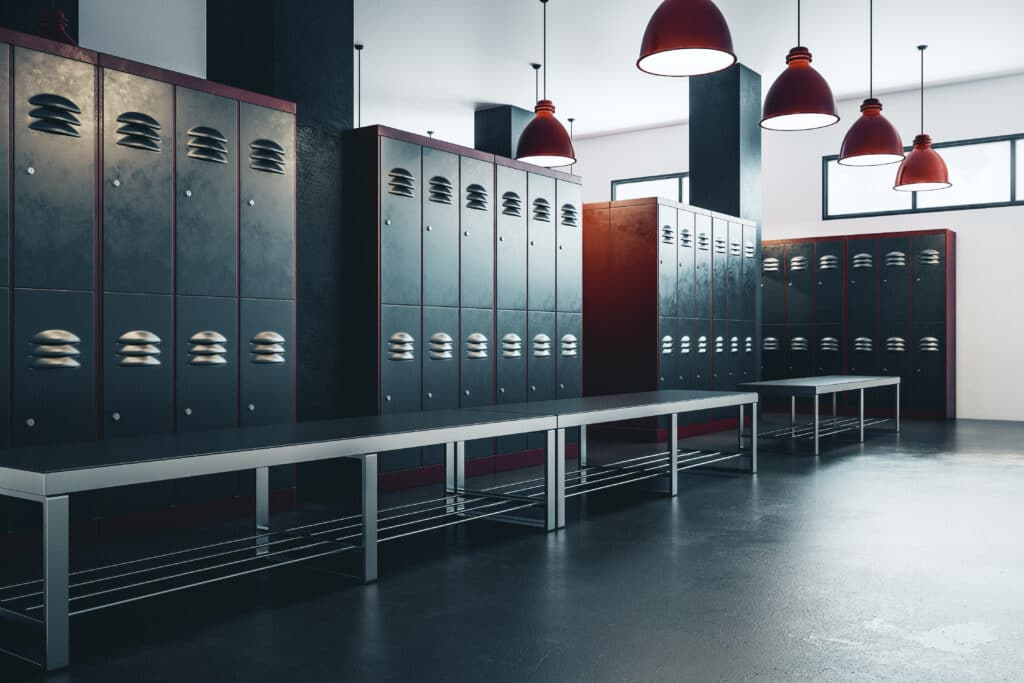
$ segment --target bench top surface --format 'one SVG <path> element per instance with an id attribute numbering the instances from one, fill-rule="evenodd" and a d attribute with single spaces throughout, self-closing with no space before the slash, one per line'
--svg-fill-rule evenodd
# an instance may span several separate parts
<path id="1" fill-rule="evenodd" d="M 900 384 L 900 377 L 894 376 L 828 375 L 742 383 L 738 388 L 761 392 L 796 393 L 814 393 L 818 394 Z"/>

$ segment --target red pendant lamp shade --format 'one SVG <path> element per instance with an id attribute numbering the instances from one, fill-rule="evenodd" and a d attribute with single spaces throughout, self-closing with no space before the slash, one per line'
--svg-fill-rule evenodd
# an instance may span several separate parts
<path id="1" fill-rule="evenodd" d="M 517 148 L 516 159 L 544 167 L 557 167 L 576 163 L 575 154 L 571 139 L 567 131 L 554 115 L 555 108 L 551 100 L 540 100 L 535 107 L 535 116 L 522 132 Z"/>
<path id="2" fill-rule="evenodd" d="M 811 65 L 812 57 L 807 48 L 798 46 L 791 49 L 787 57 L 787 67 L 771 86 L 765 100 L 761 128 L 789 131 L 814 129 L 830 126 L 839 121 L 834 98 L 828 83 Z"/>
<path id="3" fill-rule="evenodd" d="M 720 10 L 711 0 L 664 0 L 650 19 L 643 38 L 637 65 L 640 70 L 654 75 L 671 76 L 692 76 L 712 73 L 727 68 L 736 62 L 730 30 Z"/>
<path id="4" fill-rule="evenodd" d="M 948 177 L 948 169 L 943 159 L 932 147 L 932 139 L 927 134 L 919 134 L 914 141 L 914 148 L 906 157 L 901 164 L 898 172 L 894 189 L 901 191 L 928 191 L 944 189 L 951 187 Z"/>
<path id="5" fill-rule="evenodd" d="M 891 164 L 901 161 L 904 157 L 903 145 L 899 134 L 895 128 L 882 114 L 882 106 L 879 100 L 868 97 L 861 106 L 861 115 L 846 134 L 842 146 L 839 160 L 840 164 L 852 166 L 869 166 Z"/>

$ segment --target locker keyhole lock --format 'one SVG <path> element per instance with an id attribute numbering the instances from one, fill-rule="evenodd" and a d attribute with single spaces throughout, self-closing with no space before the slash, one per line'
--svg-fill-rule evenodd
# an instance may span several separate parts
<path id="1" fill-rule="evenodd" d="M 564 390 L 565 389 L 565 385 L 563 384 L 561 384 L 559 385 L 560 389 Z"/>
<path id="2" fill-rule="evenodd" d="M 191 198 L 192 196 L 192 192 L 191 190 L 187 190 L 185 191 L 185 195 L 187 198 Z"/>
<path id="3" fill-rule="evenodd" d="M 467 389 L 467 390 L 464 391 L 464 393 L 466 396 L 470 396 L 471 391 Z"/>
<path id="4" fill-rule="evenodd" d="M 118 179 L 114 179 L 112 182 L 113 187 L 117 188 L 121 186 L 121 181 Z"/>
<path id="5" fill-rule="evenodd" d="M 919 282 L 921 282 L 921 278 L 919 277 L 914 281 Z"/>
<path id="6" fill-rule="evenodd" d="M 504 241 L 504 237 L 503 236 L 499 236 L 498 238 L 499 242 L 503 242 Z"/>
<path id="7" fill-rule="evenodd" d="M 36 171 L 34 167 L 31 166 L 27 167 L 26 172 L 29 175 L 34 175 Z"/>
<path id="8" fill-rule="evenodd" d="M 192 409 L 190 408 L 185 408 L 184 412 L 186 416 L 191 416 L 192 414 Z"/>
<path id="9" fill-rule="evenodd" d="M 35 426 L 35 421 L 33 418 L 29 418 L 25 420 L 25 423 L 27 427 L 31 428 Z"/>
<path id="10" fill-rule="evenodd" d="M 120 413 L 118 412 L 114 412 L 111 416 L 114 422 L 120 421 L 121 417 Z"/>
<path id="11" fill-rule="evenodd" d="M 391 219 L 386 219 L 385 221 L 385 225 L 389 227 L 392 223 Z"/>
<path id="12" fill-rule="evenodd" d="M 255 203 L 255 200 L 253 199 L 249 199 L 247 203 L 248 203 L 248 206 L 253 207 L 254 207 Z"/>
<path id="13" fill-rule="evenodd" d="M 531 391 L 536 391 L 537 389 L 537 387 L 535 385 L 531 385 Z"/>
<path id="14" fill-rule="evenodd" d="M 499 393 L 505 393 L 505 389 L 506 388 L 503 387 L 499 388 Z"/>
<path id="15" fill-rule="evenodd" d="M 385 401 L 390 402 L 392 399 L 391 395 L 386 395 L 385 397 Z"/>
<path id="16" fill-rule="evenodd" d="M 564 250 L 564 245 L 559 245 L 559 250 Z"/>
<path id="17" fill-rule="evenodd" d="M 432 231 L 432 225 L 427 225 L 426 228 L 427 231 Z"/>
<path id="18" fill-rule="evenodd" d="M 251 403 L 247 405 L 249 412 L 254 412 L 256 408 L 257 407 L 253 404 Z"/>
<path id="19" fill-rule="evenodd" d="M 427 398 L 430 399 L 434 398 L 433 397 L 432 391 L 427 393 Z"/>
<path id="20" fill-rule="evenodd" d="M 535 246 L 535 241 L 530 240 L 532 241 L 530 241 L 530 245 L 531 247 Z"/>
<path id="21" fill-rule="evenodd" d="M 469 237 L 469 231 L 464 231 L 463 235 L 465 236 L 463 237 Z"/>

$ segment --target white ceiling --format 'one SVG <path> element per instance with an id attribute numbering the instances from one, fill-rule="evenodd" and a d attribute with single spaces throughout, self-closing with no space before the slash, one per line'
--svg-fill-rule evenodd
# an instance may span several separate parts
<path id="1" fill-rule="evenodd" d="M 433 129 L 439 138 L 472 146 L 474 110 L 495 104 L 512 104 L 533 109 L 534 83 L 530 62 L 541 61 L 541 2 L 528 0 L 355 0 L 355 40 L 364 44 L 362 124 L 380 123 L 420 133 Z M 554 100 L 559 118 L 576 117 L 576 135 L 590 136 L 620 130 L 655 127 L 688 119 L 688 88 L 686 79 L 661 78 L 644 74 L 634 67 L 640 40 L 648 19 L 661 0 L 550 0 L 549 5 L 549 97 Z M 1024 27 L 1024 2 L 1017 0 L 878 0 L 875 4 L 875 93 L 917 87 L 919 66 L 916 45 L 927 42 L 927 82 L 955 82 L 1024 71 L 1021 31 Z M 812 51 L 816 65 L 829 81 L 837 99 L 866 97 L 868 70 L 868 0 L 804 0 L 802 42 Z M 783 67 L 786 51 L 796 43 L 796 0 L 716 0 L 729 22 L 739 60 L 765 76 L 764 92 Z"/>

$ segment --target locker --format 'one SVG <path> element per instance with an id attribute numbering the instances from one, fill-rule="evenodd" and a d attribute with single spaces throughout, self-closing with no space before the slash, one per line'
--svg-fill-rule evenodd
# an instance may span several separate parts
<path id="1" fill-rule="evenodd" d="M 762 379 L 767 380 L 782 379 L 788 377 L 788 367 L 786 363 L 785 345 L 786 341 L 786 329 L 784 325 L 777 324 L 765 325 L 761 348 L 761 363 Z M 771 247 L 765 247 L 766 251 Z"/>
<path id="2" fill-rule="evenodd" d="M 457 155 L 429 148 L 423 148 L 423 176 L 428 188 L 421 198 L 423 217 L 422 245 L 423 253 L 423 306 L 459 307 L 459 228 L 460 224 L 459 207 L 459 159 Z M 454 334 L 454 328 L 450 328 L 447 334 Z"/>
<path id="3" fill-rule="evenodd" d="M 240 421 L 242 426 L 251 426 L 292 422 L 295 418 L 294 376 L 295 366 L 294 303 L 290 301 L 263 299 L 241 299 L 240 304 L 239 368 L 240 376 Z"/>
<path id="4" fill-rule="evenodd" d="M 814 253 L 813 243 L 805 242 L 787 245 L 785 250 L 786 270 L 786 324 L 812 322 L 813 312 L 812 261 Z"/>
<path id="5" fill-rule="evenodd" d="M 744 240 L 742 224 L 729 222 L 729 239 L 727 265 L 727 290 L 726 295 L 728 316 L 730 320 L 743 320 L 743 262 Z"/>
<path id="6" fill-rule="evenodd" d="M 461 209 L 461 229 L 462 233 L 460 266 L 461 280 L 461 307 L 466 308 L 492 308 L 494 304 L 494 164 L 466 157 L 461 157 L 460 162 L 463 193 Z"/>
<path id="7" fill-rule="evenodd" d="M 851 321 L 848 326 L 848 340 L 847 347 L 849 374 L 860 375 L 878 375 L 879 344 L 878 329 L 876 322 L 855 324 Z"/>
<path id="8" fill-rule="evenodd" d="M 237 361 L 239 352 L 237 333 L 237 300 L 226 298 L 178 296 L 176 301 L 177 379 L 176 423 L 178 431 L 193 431 L 203 429 L 232 427 L 237 425 L 238 386 Z"/>
<path id="9" fill-rule="evenodd" d="M 820 324 L 842 323 L 844 319 L 845 259 L 845 245 L 843 240 L 825 240 L 816 243 L 814 252 L 815 282 L 814 320 Z M 838 338 L 836 335 L 828 335 Z"/>
<path id="10" fill-rule="evenodd" d="M 791 324 L 786 326 L 787 339 L 786 344 L 786 360 L 788 377 L 805 377 L 815 375 L 814 368 L 813 336 L 814 326 L 806 324 Z"/>
<path id="11" fill-rule="evenodd" d="M 728 278 L 729 224 L 726 220 L 714 217 L 712 233 L 713 238 L 712 261 L 712 317 L 717 320 L 727 320 L 729 316 L 728 309 Z"/>
<path id="12" fill-rule="evenodd" d="M 677 322 L 675 318 L 661 317 L 659 322 L 657 346 L 658 360 L 658 376 L 657 389 L 679 389 L 678 383 L 679 371 L 677 348 Z"/>
<path id="13" fill-rule="evenodd" d="M 421 308 L 417 306 L 382 305 L 380 311 L 380 414 L 387 414 L 419 411 L 421 407 L 421 383 L 422 353 L 426 350 L 423 344 L 421 326 Z M 406 449 L 387 453 L 381 460 L 382 472 L 417 467 L 422 463 L 420 449 Z M 359 362 L 357 358 L 349 362 Z"/>
<path id="14" fill-rule="evenodd" d="M 844 374 L 844 348 L 843 323 L 828 323 L 816 325 L 816 338 L 815 359 L 818 375 L 824 375 Z"/>
<path id="15" fill-rule="evenodd" d="M 944 321 L 946 317 L 946 301 L 945 294 L 947 286 L 946 278 L 947 264 L 946 234 L 918 236 L 912 237 L 913 263 L 913 320 L 924 322 L 937 322 Z"/>
<path id="16" fill-rule="evenodd" d="M 10 50 L 8 45 L 0 43 L 0 160 L 4 160 L 0 165 L 0 282 L 5 288 L 9 283 L 9 269 L 10 207 L 10 152 L 11 148 L 10 127 Z M 9 422 L 3 422 L 4 439 L 0 439 L 1 444 L 6 439 Z"/>
<path id="17" fill-rule="evenodd" d="M 749 320 L 742 323 L 742 349 L 741 372 L 738 382 L 750 382 L 758 380 L 758 366 L 759 350 L 757 344 L 757 327 L 756 322 Z"/>
<path id="18" fill-rule="evenodd" d="M 903 390 L 901 397 L 901 404 L 907 405 L 908 397 L 905 390 L 909 388 L 912 374 L 911 369 L 911 351 L 913 344 L 909 321 L 898 321 L 890 322 L 882 321 L 880 328 L 880 348 L 879 352 L 880 360 L 880 374 L 888 376 L 900 376 Z M 894 401 L 893 389 L 884 391 L 867 392 L 866 396 L 875 393 L 869 400 L 870 405 L 891 409 Z"/>
<path id="19" fill-rule="evenodd" d="M 711 320 L 697 319 L 694 324 L 695 352 L 693 358 L 694 362 L 693 371 L 694 389 L 705 390 L 712 388 L 712 357 Z"/>
<path id="20" fill-rule="evenodd" d="M 529 311 L 527 321 L 528 325 L 529 353 L 527 366 L 528 388 L 528 401 L 550 400 L 556 398 L 555 386 L 556 382 L 556 321 L 554 312 L 536 311 Z M 542 434 L 531 434 L 528 441 L 530 449 L 542 448 L 545 443 Z"/>
<path id="21" fill-rule="evenodd" d="M 554 311 L 556 302 L 556 263 L 555 248 L 556 238 L 554 222 L 555 179 L 530 173 L 528 177 L 528 208 L 529 212 L 528 233 L 528 310 L 533 311 Z"/>
<path id="22" fill-rule="evenodd" d="M 743 230 L 742 300 L 741 313 L 741 319 L 748 321 L 754 321 L 758 319 L 757 313 L 758 301 L 760 296 L 761 260 L 761 248 L 757 225 L 744 225 Z"/>
<path id="23" fill-rule="evenodd" d="M 490 406 L 494 404 L 494 362 L 493 358 L 494 320 L 492 310 L 462 308 L 460 312 L 461 340 L 460 347 L 460 407 Z M 467 446 L 467 457 L 478 458 L 493 455 L 493 444 L 491 440 L 469 442 Z"/>
<path id="24" fill-rule="evenodd" d="M 456 408 L 459 407 L 459 309 L 446 307 L 423 307 L 423 330 L 426 347 L 423 352 L 422 389 L 422 406 L 424 411 Z M 423 465 L 434 465 L 443 463 L 444 446 L 431 446 L 423 449 Z"/>
<path id="25" fill-rule="evenodd" d="M 96 150 L 95 111 L 95 69 L 92 65 L 16 46 L 14 50 L 13 135 L 13 233 L 14 287 L 92 291 L 94 284 L 94 234 Z"/>
<path id="26" fill-rule="evenodd" d="M 526 206 L 527 188 L 526 172 L 502 166 L 496 166 L 497 191 L 501 199 L 500 209 L 497 209 L 497 244 L 496 249 L 497 287 L 496 298 L 498 308 L 506 310 L 525 310 L 527 306 L 527 222 L 528 210 Z"/>
<path id="27" fill-rule="evenodd" d="M 558 179 L 556 185 L 557 202 L 559 207 L 558 215 L 556 276 L 557 280 L 556 301 L 556 309 L 561 312 L 582 313 L 582 230 L 581 185 Z"/>
<path id="28" fill-rule="evenodd" d="M 786 309 L 784 277 L 785 271 L 784 261 L 785 257 L 785 249 L 783 245 L 765 245 L 763 249 L 762 272 L 762 316 L 764 324 L 771 325 L 784 323 L 786 318 Z"/>
<path id="29" fill-rule="evenodd" d="M 241 160 L 239 209 L 240 215 L 240 296 L 244 298 L 289 299 L 294 298 L 294 269 L 293 246 L 294 239 L 296 163 L 295 148 L 295 116 L 246 103 L 240 103 L 240 152 Z"/>
<path id="30" fill-rule="evenodd" d="M 726 320 L 712 320 L 711 338 L 712 354 L 712 389 L 724 389 L 730 388 L 730 346 L 729 327 Z"/>
<path id="31" fill-rule="evenodd" d="M 8 388 L 0 392 L 0 448 L 5 448 L 10 446 L 10 382 L 10 326 L 9 303 L 10 291 L 6 288 L 0 288 L 0 386 Z M 2 45 L 0 45 L 0 54 L 2 54 Z M 0 523 L 0 529 L 4 528 Z"/>
<path id="32" fill-rule="evenodd" d="M 694 319 L 678 319 L 676 323 L 677 345 L 677 388 L 691 390 L 696 388 L 694 372 L 696 351 L 695 324 Z"/>
<path id="33" fill-rule="evenodd" d="M 526 402 L 528 398 L 527 369 L 528 358 L 531 350 L 527 330 L 527 312 L 518 310 L 498 310 L 497 316 L 496 338 L 501 346 L 496 351 L 497 379 L 496 404 L 500 405 Z M 517 435 L 497 439 L 497 453 L 513 453 L 525 451 L 527 447 L 526 435 Z"/>
<path id="34" fill-rule="evenodd" d="M 712 253 L 712 221 L 710 216 L 705 214 L 695 214 L 695 223 L 696 246 L 695 255 L 695 311 L 697 319 L 710 319 L 712 315 Z"/>
<path id="35" fill-rule="evenodd" d="M 936 417 L 946 417 L 947 390 L 946 347 L 945 325 L 941 323 L 919 323 L 915 321 L 912 329 L 913 338 L 911 354 L 913 377 L 910 389 L 912 397 L 910 404 L 915 413 Z"/>
<path id="36" fill-rule="evenodd" d="M 909 320 L 911 304 L 911 272 L 910 239 L 903 237 L 897 238 L 883 238 L 879 240 L 880 265 L 879 270 L 879 318 L 882 324 L 892 323 Z"/>
<path id="37" fill-rule="evenodd" d="M 94 407 L 95 368 L 94 355 L 94 298 L 92 293 L 59 291 L 14 290 L 12 315 L 14 331 L 11 350 L 13 371 L 12 442 L 15 446 L 63 441 L 81 441 L 95 438 Z"/>
<path id="38" fill-rule="evenodd" d="M 678 267 L 677 240 L 677 209 L 666 206 L 658 206 L 658 298 L 659 316 L 663 318 L 676 316 L 678 311 L 677 296 L 677 271 Z"/>
<path id="39" fill-rule="evenodd" d="M 173 299 L 170 295 L 114 293 L 108 292 L 104 294 L 103 337 L 103 413 L 101 417 L 102 438 L 124 437 L 173 432 L 174 373 Z"/>
<path id="40" fill-rule="evenodd" d="M 421 149 L 418 145 L 382 137 L 380 141 L 380 303 L 415 306 L 421 304 L 421 205 L 419 199 L 422 188 L 421 177 Z"/>
<path id="41" fill-rule="evenodd" d="M 559 341 L 559 353 L 556 360 L 557 390 L 556 394 L 558 398 L 579 398 L 582 394 L 582 315 L 577 313 L 559 313 L 556 322 L 556 335 Z"/>
<path id="42" fill-rule="evenodd" d="M 678 265 L 677 288 L 677 317 L 692 319 L 695 314 L 695 299 L 694 295 L 695 283 L 695 215 L 691 212 L 680 209 L 677 213 L 677 228 L 678 242 L 677 257 Z"/>
<path id="43" fill-rule="evenodd" d="M 877 320 L 878 308 L 879 274 L 878 241 L 870 238 L 850 240 L 847 243 L 847 316 L 850 326 L 874 325 Z M 875 334 L 866 335 L 874 339 Z M 851 332 L 851 340 L 855 337 Z"/>
<path id="44" fill-rule="evenodd" d="M 171 294 L 173 281 L 172 220 L 174 149 L 173 85 L 107 69 L 103 71 L 103 251 L 104 291 L 116 292 Z"/>

